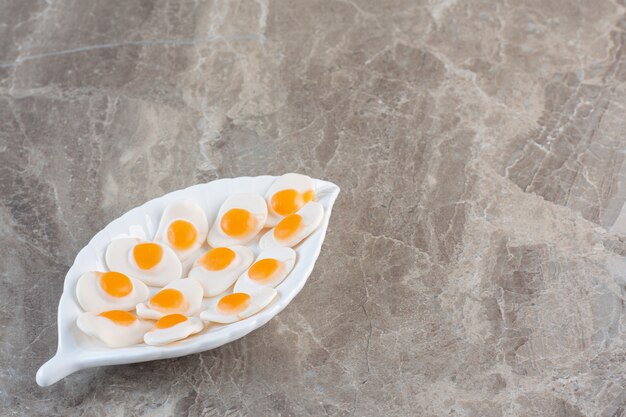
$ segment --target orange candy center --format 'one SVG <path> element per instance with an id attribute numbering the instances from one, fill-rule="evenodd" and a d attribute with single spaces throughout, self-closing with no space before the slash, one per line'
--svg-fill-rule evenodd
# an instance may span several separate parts
<path id="1" fill-rule="evenodd" d="M 221 298 L 217 305 L 217 309 L 223 313 L 228 314 L 235 314 L 240 312 L 246 309 L 249 304 L 251 298 L 249 294 L 243 293 L 235 293 L 228 295 Z"/>
<path id="2" fill-rule="evenodd" d="M 106 318 L 112 321 L 116 324 L 122 326 L 128 326 L 132 324 L 136 321 L 136 317 L 132 314 L 126 311 L 114 310 L 100 313 L 99 316 Z"/>
<path id="3" fill-rule="evenodd" d="M 301 193 L 294 189 L 287 189 L 276 192 L 271 199 L 271 206 L 274 211 L 278 214 L 284 216 L 296 212 L 304 204 L 303 197 Z"/>
<path id="4" fill-rule="evenodd" d="M 135 261 L 139 267 L 144 270 L 150 269 L 157 265 L 161 261 L 163 254 L 163 248 L 159 244 L 153 243 L 141 243 L 134 246 L 133 250 L 133 254 Z"/>
<path id="5" fill-rule="evenodd" d="M 117 272 L 106 272 L 101 274 L 100 279 L 100 285 L 103 290 L 108 294 L 114 297 L 123 297 L 131 293 L 133 286 L 131 280 L 125 275 L 121 273 Z"/>
<path id="6" fill-rule="evenodd" d="M 172 327 L 178 324 L 187 320 L 187 317 L 181 314 L 171 314 L 163 317 L 158 320 L 155 324 L 155 328 L 160 329 L 164 329 Z"/>
<path id="7" fill-rule="evenodd" d="M 282 263 L 275 259 L 270 258 L 266 258 L 258 261 L 253 264 L 248 271 L 248 275 L 252 280 L 257 281 L 264 281 L 271 278 L 275 273 L 278 269 L 282 267 Z"/>
<path id="8" fill-rule="evenodd" d="M 174 220 L 169 226 L 167 232 L 167 237 L 169 242 L 174 248 L 182 250 L 191 248 L 195 244 L 198 235 L 197 230 L 193 224 L 186 220 Z"/>
<path id="9" fill-rule="evenodd" d="M 291 214 L 280 221 L 277 225 L 274 230 L 274 237 L 279 240 L 284 240 L 289 238 L 295 234 L 301 227 L 302 223 L 302 217 L 298 214 Z"/>
<path id="10" fill-rule="evenodd" d="M 294 189 L 286 189 L 276 192 L 272 197 L 270 203 L 273 210 L 279 215 L 284 216 L 297 212 L 303 205 L 313 200 L 314 196 L 313 190 L 309 190 L 304 193 L 301 193 Z"/>
<path id="11" fill-rule="evenodd" d="M 243 237 L 247 235 L 256 228 L 257 222 L 254 216 L 248 211 L 244 209 L 235 208 L 228 211 L 223 215 L 221 220 L 220 225 L 225 234 L 232 237 Z"/>
<path id="12" fill-rule="evenodd" d="M 181 309 L 185 309 L 186 305 L 185 296 L 179 291 L 175 289 L 171 288 L 167 288 L 160 291 L 154 295 L 150 301 L 151 306 L 158 310 L 164 311 Z"/>
<path id="13" fill-rule="evenodd" d="M 217 271 L 222 270 L 229 266 L 234 260 L 236 255 L 234 251 L 228 248 L 221 247 L 223 248 L 216 248 L 209 251 L 200 258 L 199 263 L 206 269 L 212 271 Z"/>

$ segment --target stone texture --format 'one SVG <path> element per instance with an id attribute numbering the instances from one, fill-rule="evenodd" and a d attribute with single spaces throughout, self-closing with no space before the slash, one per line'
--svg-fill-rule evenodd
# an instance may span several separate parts
<path id="1" fill-rule="evenodd" d="M 195 1 L 0 0 L 0 415 L 55 416 L 224 416 L 324 415 L 341 416 L 626 416 L 626 163 L 626 6 L 623 0 L 419 1 L 273 0 Z M 342 188 L 319 261 L 307 286 L 288 308 L 265 327 L 239 341 L 203 354 L 142 364 L 85 370 L 43 390 L 35 385 L 34 372 L 56 349 L 56 308 L 66 272 L 80 248 L 109 221 L 146 200 L 192 184 L 230 176 L 288 173 L 293 170 L 337 182 Z"/>

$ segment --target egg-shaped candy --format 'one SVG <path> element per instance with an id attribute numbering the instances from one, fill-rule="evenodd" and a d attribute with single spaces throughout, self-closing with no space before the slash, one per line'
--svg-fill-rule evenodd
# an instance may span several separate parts
<path id="1" fill-rule="evenodd" d="M 286 247 L 276 247 L 263 250 L 252 265 L 239 277 L 234 287 L 234 292 L 238 292 L 251 293 L 262 287 L 275 287 L 281 283 L 289 274 L 295 265 L 296 259 L 296 253 L 293 249 Z"/>
<path id="2" fill-rule="evenodd" d="M 248 248 L 244 246 L 234 246 L 230 247 L 220 247 L 209 250 L 197 259 L 189 273 L 189 277 L 197 280 L 203 287 L 205 297 L 212 297 L 220 294 L 230 287 L 239 277 L 253 262 L 254 256 L 253 252 Z"/>
<path id="3" fill-rule="evenodd" d="M 149 295 L 148 287 L 140 280 L 133 278 L 119 272 L 100 272 L 90 271 L 82 275 L 79 279 L 76 286 L 76 295 L 79 303 L 85 312 L 99 313 L 110 310 L 122 310 L 127 311 L 134 310 L 137 304 L 145 301 Z"/>
<path id="4" fill-rule="evenodd" d="M 208 223 L 204 210 L 197 204 L 191 201 L 183 200 L 171 204 L 167 206 L 162 216 L 156 235 L 155 240 L 164 242 L 173 249 L 181 261 L 183 261 L 188 258 L 199 249 L 206 239 L 208 232 Z"/>
<path id="5" fill-rule="evenodd" d="M 266 223 L 266 227 L 274 227 L 281 220 L 285 217 L 296 212 L 306 204 L 315 200 L 315 194 L 313 181 L 309 176 L 293 173 L 288 173 L 279 177 L 274 181 L 265 194 L 265 198 L 268 208 L 268 217 Z"/>
<path id="6" fill-rule="evenodd" d="M 293 247 L 303 240 L 319 227 L 324 215 L 323 205 L 313 202 L 305 205 L 296 213 L 289 215 L 284 218 L 273 228 L 263 235 L 259 242 L 259 246 L 263 249 L 273 247 Z"/>
<path id="7" fill-rule="evenodd" d="M 117 310 L 103 312 L 96 314 L 89 312 L 80 314 L 76 323 L 78 328 L 84 333 L 100 340 L 106 345 L 110 347 L 123 347 L 141 343 L 145 334 L 152 326 L 152 324 L 138 318 L 130 312 Z"/>
<path id="8" fill-rule="evenodd" d="M 119 272 L 138 279 L 150 286 L 162 287 L 171 281 L 180 278 L 182 274 L 182 266 L 180 260 L 171 248 L 163 243 L 146 241 L 138 238 L 120 238 L 112 241 L 108 246 L 105 257 L 107 265 L 110 270 Z"/>
<path id="9" fill-rule="evenodd" d="M 210 322 L 227 324 L 250 317 L 269 305 L 276 296 L 277 292 L 274 288 L 268 287 L 263 287 L 251 293 L 234 293 L 223 296 L 213 300 L 208 309 L 199 314 L 201 319 Z"/>
<path id="10" fill-rule="evenodd" d="M 204 326 L 203 322 L 199 319 L 195 317 L 190 317 L 180 314 L 172 314 L 161 317 L 154 325 L 153 328 L 144 335 L 144 341 L 147 345 L 158 346 L 168 344 L 188 337 L 203 330 Z"/>
<path id="11" fill-rule="evenodd" d="M 210 246 L 214 247 L 225 247 L 245 244 L 252 240 L 264 226 L 267 218 L 267 206 L 264 199 L 258 194 L 247 193 L 231 194 L 224 202 L 220 208 L 215 221 L 209 232 L 207 240 Z"/>
<path id="12" fill-rule="evenodd" d="M 178 313 L 189 316 L 195 314 L 200 310 L 203 296 L 203 288 L 195 279 L 189 278 L 174 280 L 150 298 L 147 303 L 141 303 L 136 306 L 137 316 L 148 319 L 159 319 L 166 315 Z"/>

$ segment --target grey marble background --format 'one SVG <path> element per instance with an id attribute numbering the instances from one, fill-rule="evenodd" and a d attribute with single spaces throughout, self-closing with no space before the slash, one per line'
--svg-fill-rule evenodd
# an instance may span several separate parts
<path id="1" fill-rule="evenodd" d="M 49 416 L 319 416 L 626 416 L 626 163 L 626 17 L 624 0 L 419 1 L 401 0 L 272 0 L 196 1 L 0 0 L 0 415 Z M 33 374 L 56 350 L 56 309 L 65 274 L 76 254 L 100 228 L 129 209 L 149 199 L 192 184 L 238 175 L 281 174 L 292 170 L 339 183 L 342 188 L 320 258 L 307 286 L 288 308 L 266 326 L 243 339 L 219 349 L 179 359 L 82 371 L 44 390 L 36 386 Z"/>

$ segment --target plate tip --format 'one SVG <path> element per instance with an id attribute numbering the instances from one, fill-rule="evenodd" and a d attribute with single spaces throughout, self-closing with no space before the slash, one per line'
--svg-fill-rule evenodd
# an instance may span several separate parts
<path id="1" fill-rule="evenodd" d="M 36 373 L 36 377 L 35 377 L 37 384 L 41 387 L 46 387 L 51 385 L 79 369 L 76 363 L 71 361 L 71 359 L 60 357 L 58 353 L 57 354 L 41 366 Z"/>
<path id="2" fill-rule="evenodd" d="M 44 368 L 43 364 L 38 370 L 36 374 L 36 380 L 37 384 L 41 387 L 45 387 L 50 385 L 50 384 L 46 377 L 46 373 L 44 369 Z"/>

